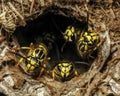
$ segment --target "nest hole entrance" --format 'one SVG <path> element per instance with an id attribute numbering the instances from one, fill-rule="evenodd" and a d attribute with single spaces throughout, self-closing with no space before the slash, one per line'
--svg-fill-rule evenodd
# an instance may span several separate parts
<path id="1" fill-rule="evenodd" d="M 83 73 L 87 71 L 88 70 L 90 66 L 81 63 L 82 61 L 79 56 L 77 52 L 76 47 L 74 43 L 64 43 L 66 42 L 63 37 L 62 32 L 64 32 L 66 30 L 67 26 L 71 25 L 75 23 L 77 23 L 81 28 L 85 27 L 85 22 L 81 22 L 72 17 L 67 17 L 60 15 L 55 14 L 50 12 L 47 13 L 42 15 L 41 15 L 36 19 L 32 21 L 26 23 L 28 24 L 24 27 L 18 27 L 13 34 L 17 41 L 20 46 L 29 46 L 31 42 L 33 43 L 37 43 L 41 42 L 45 43 L 50 51 L 49 52 L 49 57 L 51 58 L 49 62 L 50 62 L 51 69 L 52 68 L 61 61 L 68 61 L 73 62 L 73 65 L 74 63 L 76 69 L 77 69 L 79 73 Z M 63 52 L 61 52 L 61 49 L 64 44 L 65 44 L 65 48 L 64 46 Z M 81 64 L 78 64 L 79 63 Z"/>

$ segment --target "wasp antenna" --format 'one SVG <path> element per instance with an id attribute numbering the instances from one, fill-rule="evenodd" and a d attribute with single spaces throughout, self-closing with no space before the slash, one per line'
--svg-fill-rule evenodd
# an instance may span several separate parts
<path id="1" fill-rule="evenodd" d="M 76 61 L 73 63 L 83 64 L 84 65 L 88 65 L 89 67 L 89 63 L 86 62 Z"/>
<path id="2" fill-rule="evenodd" d="M 60 33 L 63 35 L 66 33 L 62 32 Z"/>
<path id="3" fill-rule="evenodd" d="M 66 42 L 62 45 L 61 50 L 62 53 L 64 49 L 64 48 L 67 43 L 67 41 L 64 41 Z"/>

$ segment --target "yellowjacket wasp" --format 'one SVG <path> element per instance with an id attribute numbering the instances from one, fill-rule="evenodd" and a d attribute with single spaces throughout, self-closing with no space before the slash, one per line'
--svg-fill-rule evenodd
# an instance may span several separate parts
<path id="1" fill-rule="evenodd" d="M 48 51 L 47 46 L 46 45 L 42 43 L 38 44 L 35 46 L 33 44 L 32 42 L 30 45 L 30 47 L 21 47 L 13 50 L 26 50 L 27 51 L 28 49 L 27 56 L 26 55 L 22 55 L 18 53 L 11 51 L 13 53 L 21 57 L 22 57 L 18 62 L 16 66 L 19 66 L 23 61 L 24 59 L 26 67 L 24 71 L 28 71 L 26 72 L 33 75 L 34 73 L 35 77 L 37 75 L 41 76 L 45 70 L 45 68 L 48 66 L 46 64 L 47 62 L 50 58 L 47 57 Z"/>
<path id="2" fill-rule="evenodd" d="M 78 74 L 78 73 L 75 69 L 75 67 L 72 62 L 64 61 L 62 61 L 60 62 L 56 65 L 52 71 L 52 78 L 56 80 L 64 82 L 64 81 L 68 81 L 69 80 L 75 76 L 79 75 Z"/>

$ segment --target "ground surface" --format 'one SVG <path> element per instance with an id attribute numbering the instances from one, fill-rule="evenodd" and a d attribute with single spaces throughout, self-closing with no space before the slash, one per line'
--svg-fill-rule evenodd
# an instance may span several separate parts
<path id="1" fill-rule="evenodd" d="M 89 0 L 85 2 L 86 1 L 70 0 L 66 1 L 62 0 L 23 0 L 3 1 L 4 0 L 0 1 L 0 95 L 4 94 L 8 96 L 119 96 L 120 94 L 120 61 L 119 63 L 120 57 L 120 5 L 120 1 L 118 0 Z M 64 17 L 67 18 L 74 18 L 78 20 L 79 21 L 84 21 L 85 17 L 87 17 L 87 9 L 89 13 L 89 24 L 99 28 L 98 32 L 99 31 L 102 37 L 106 37 L 107 38 L 103 45 L 99 50 L 97 57 L 92 64 L 88 70 L 76 77 L 66 82 L 59 82 L 52 79 L 48 76 L 45 75 L 40 78 L 39 77 L 37 81 L 30 76 L 26 74 L 22 70 L 17 67 L 15 67 L 15 65 L 19 58 L 14 55 L 9 53 L 8 50 L 10 46 L 14 47 L 18 45 L 15 39 L 10 39 L 12 35 L 13 35 L 16 28 L 19 29 L 18 27 L 27 25 L 27 21 L 28 22 L 32 21 L 39 17 L 44 19 L 42 19 L 41 20 L 41 27 L 43 23 L 42 20 L 48 24 L 49 18 L 47 22 L 47 18 L 50 17 L 45 14 L 49 13 L 50 12 Z M 65 19 L 64 26 L 60 28 L 63 28 L 68 20 Z M 59 21 L 54 16 L 54 21 Z M 44 18 L 44 13 L 45 15 L 46 17 Z M 21 33 L 19 32 L 18 36 Z"/>

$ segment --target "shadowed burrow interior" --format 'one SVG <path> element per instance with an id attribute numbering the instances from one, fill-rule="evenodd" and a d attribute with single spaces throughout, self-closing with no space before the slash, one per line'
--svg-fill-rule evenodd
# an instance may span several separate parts
<path id="1" fill-rule="evenodd" d="M 55 65 L 62 61 L 68 61 L 73 62 L 73 63 L 80 74 L 81 73 L 85 72 L 91 67 L 83 63 L 84 61 L 80 58 L 76 49 L 76 46 L 74 42 L 68 42 L 66 43 L 65 39 L 63 37 L 62 31 L 63 33 L 66 30 L 67 26 L 76 24 L 80 28 L 85 28 L 86 26 L 86 22 L 81 22 L 72 17 L 66 17 L 61 15 L 55 14 L 51 12 L 47 12 L 47 13 L 41 15 L 37 18 L 32 21 L 28 21 L 26 26 L 24 27 L 18 27 L 13 34 L 13 35 L 17 40 L 20 46 L 29 46 L 31 42 L 35 44 L 38 43 L 42 42 L 42 43 L 46 44 L 49 51 L 48 57 L 49 56 L 51 58 L 49 62 L 49 63 L 52 69 Z"/>

